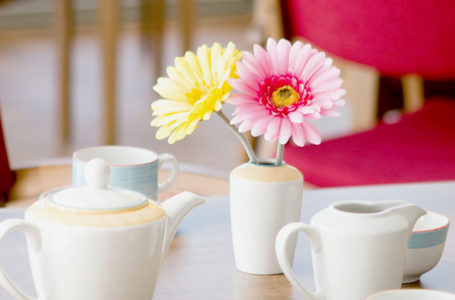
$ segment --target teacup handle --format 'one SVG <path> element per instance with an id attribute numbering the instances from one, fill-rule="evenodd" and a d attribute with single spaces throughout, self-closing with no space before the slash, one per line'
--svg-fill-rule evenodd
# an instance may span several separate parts
<path id="1" fill-rule="evenodd" d="M 160 192 L 164 191 L 168 189 L 176 182 L 178 175 L 179 171 L 178 162 L 176 158 L 172 154 L 168 153 L 158 154 L 158 169 L 161 168 L 162 164 L 166 162 L 170 162 L 172 163 L 171 172 L 169 176 L 166 181 L 158 185 L 158 192 Z"/>
<path id="2" fill-rule="evenodd" d="M 300 231 L 305 232 L 309 236 L 312 248 L 317 253 L 320 249 L 320 241 L 318 231 L 313 227 L 304 223 L 295 222 L 293 223 L 289 223 L 280 230 L 277 236 L 275 246 L 277 259 L 280 266 L 287 278 L 298 290 L 306 299 L 313 300 L 320 300 L 324 299 L 322 291 L 317 288 L 316 292 L 310 292 L 302 285 L 293 270 L 289 262 L 288 249 L 290 243 L 289 238 Z"/>
<path id="3" fill-rule="evenodd" d="M 31 248 L 35 251 L 39 251 L 41 244 L 41 238 L 39 230 L 36 226 L 29 222 L 25 221 L 21 219 L 10 219 L 4 221 L 0 223 L 0 244 L 6 235 L 10 232 L 16 230 L 22 230 L 25 234 L 29 243 L 31 244 Z M 13 296 L 18 299 L 32 300 L 34 299 L 21 290 L 11 279 L 4 269 L 2 264 L 0 262 L 0 284 Z M 39 296 L 37 299 L 41 299 Z"/>

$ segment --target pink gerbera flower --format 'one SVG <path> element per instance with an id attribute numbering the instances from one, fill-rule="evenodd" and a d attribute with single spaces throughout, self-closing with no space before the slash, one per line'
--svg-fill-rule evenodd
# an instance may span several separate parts
<path id="1" fill-rule="evenodd" d="M 237 63 L 237 74 L 240 78 L 229 80 L 230 84 L 241 93 L 231 95 L 229 103 L 237 106 L 231 121 L 232 124 L 239 124 L 239 132 L 245 132 L 250 130 L 253 136 L 263 135 L 266 140 L 272 142 L 278 140 L 280 144 L 286 144 L 291 137 L 296 145 L 302 146 L 307 142 L 318 145 L 321 141 L 320 133 L 308 122 L 308 119 L 318 119 L 322 116 L 334 117 L 339 115 L 335 108 L 342 106 L 344 102 L 341 98 L 346 92 L 340 88 L 342 81 L 339 77 L 340 71 L 332 65 L 332 60 L 326 57 L 324 52 L 319 52 L 308 45 L 298 41 L 292 45 L 289 41 L 282 39 L 277 43 L 272 39 L 267 40 L 267 51 L 258 45 L 254 45 L 254 55 L 248 52 L 244 52 L 242 60 Z"/>

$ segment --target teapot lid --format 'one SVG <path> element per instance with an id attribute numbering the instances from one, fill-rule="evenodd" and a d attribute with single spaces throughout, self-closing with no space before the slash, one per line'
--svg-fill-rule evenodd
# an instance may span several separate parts
<path id="1" fill-rule="evenodd" d="M 85 168 L 85 186 L 67 188 L 59 191 L 54 194 L 49 194 L 47 199 L 50 204 L 60 208 L 75 209 L 87 211 L 114 211 L 138 208 L 144 206 L 147 202 L 146 197 L 139 193 L 122 189 L 112 188 L 107 186 L 110 174 L 110 168 L 106 161 L 100 158 L 96 158 L 89 161 Z"/>
<path id="2" fill-rule="evenodd" d="M 85 186 L 67 188 L 59 191 L 54 194 L 49 194 L 47 199 L 49 204 L 61 208 L 73 209 L 88 211 L 114 211 L 139 208 L 144 206 L 147 202 L 146 197 L 139 193 L 123 189 L 112 188 L 107 186 L 110 174 L 110 168 L 107 162 L 100 158 L 95 158 L 88 162 L 85 169 Z"/>
<path id="3" fill-rule="evenodd" d="M 107 187 L 107 183 L 110 175 L 110 169 L 106 161 L 99 159 L 95 159 L 87 162 L 85 173 L 86 185 L 81 187 L 72 187 L 48 192 L 25 211 L 25 219 L 31 221 L 42 221 L 73 226 L 98 227 L 126 226 L 150 223 L 165 217 L 165 211 L 157 204 L 143 195 L 139 193 L 127 190 Z"/>

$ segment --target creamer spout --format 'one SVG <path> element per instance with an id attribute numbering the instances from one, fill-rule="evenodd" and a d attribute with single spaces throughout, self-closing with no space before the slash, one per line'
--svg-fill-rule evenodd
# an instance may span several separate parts
<path id="1" fill-rule="evenodd" d="M 400 215 L 408 221 L 409 225 L 409 231 L 413 231 L 412 230 L 416 222 L 422 215 L 426 214 L 426 211 L 420 207 L 416 205 L 409 203 L 406 202 L 406 204 L 401 205 L 394 207 L 391 208 L 391 211 Z"/>

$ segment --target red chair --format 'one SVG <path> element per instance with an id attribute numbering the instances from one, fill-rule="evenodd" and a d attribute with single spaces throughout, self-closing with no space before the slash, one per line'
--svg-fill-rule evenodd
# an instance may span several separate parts
<path id="1" fill-rule="evenodd" d="M 417 74 L 425 79 L 438 80 L 455 80 L 455 2 L 448 0 L 425 1 L 419 0 L 388 1 L 284 0 L 281 3 L 286 38 L 302 37 L 330 53 L 349 60 L 374 67 L 383 75 L 397 77 L 412 73 Z M 455 103 L 453 99 L 426 99 L 423 109 L 404 117 L 396 124 L 380 124 L 372 130 L 324 142 L 318 146 L 309 145 L 302 148 L 286 145 L 285 161 L 299 168 L 304 173 L 306 182 L 325 187 L 338 186 L 427 181 L 455 179 Z"/>
<path id="2" fill-rule="evenodd" d="M 8 195 L 15 181 L 15 176 L 13 172 L 10 168 L 7 152 L 5 140 L 3 134 L 1 118 L 0 116 L 0 207 L 4 206 L 8 199 Z"/>

